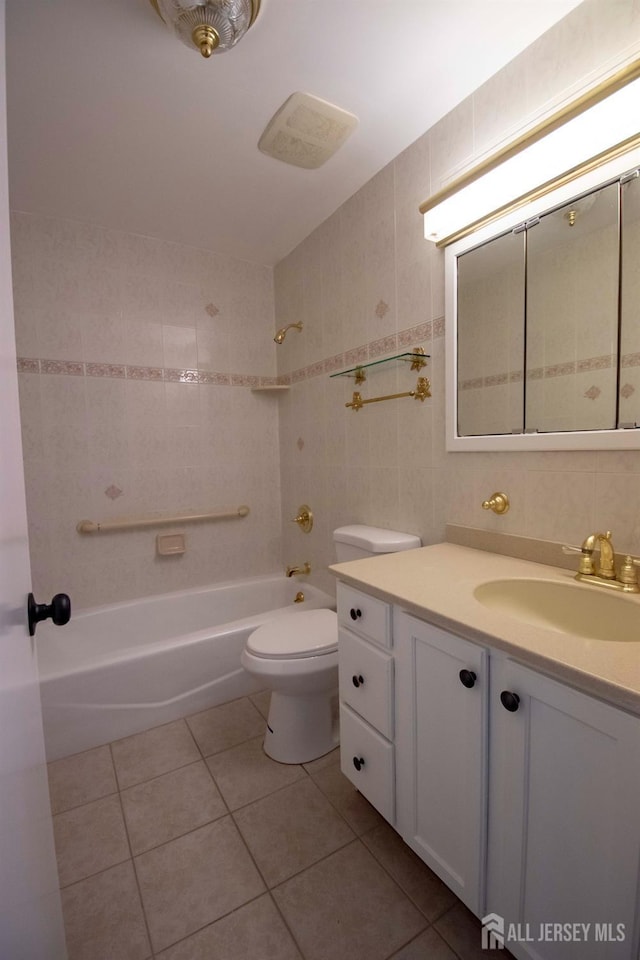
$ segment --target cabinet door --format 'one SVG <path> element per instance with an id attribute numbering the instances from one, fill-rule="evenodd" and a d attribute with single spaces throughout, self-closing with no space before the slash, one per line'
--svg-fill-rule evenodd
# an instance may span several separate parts
<path id="1" fill-rule="evenodd" d="M 487 909 L 503 918 L 506 926 L 519 923 L 519 941 L 505 943 L 516 957 L 555 960 L 636 960 L 638 948 L 634 921 L 638 899 L 638 867 L 640 860 L 640 719 L 540 675 L 498 655 L 492 659 L 490 804 Z M 553 924 L 589 924 L 585 931 L 564 928 L 563 939 L 554 940 Z"/>
<path id="2" fill-rule="evenodd" d="M 398 826 L 403 838 L 473 912 L 482 913 L 484 856 L 486 824 L 486 754 L 487 652 L 478 646 L 397 610 L 395 619 L 397 725 L 396 750 Z"/>

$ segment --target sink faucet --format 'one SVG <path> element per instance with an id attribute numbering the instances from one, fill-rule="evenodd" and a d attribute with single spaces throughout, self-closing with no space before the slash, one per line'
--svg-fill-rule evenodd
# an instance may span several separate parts
<path id="1" fill-rule="evenodd" d="M 286 577 L 291 577 L 302 574 L 307 575 L 311 573 L 311 567 L 309 562 L 305 562 L 302 567 L 288 566 L 286 568 Z"/>
<path id="2" fill-rule="evenodd" d="M 640 565 L 640 560 L 627 555 L 621 565 L 619 573 L 616 577 L 615 562 L 615 554 L 611 538 L 611 531 L 604 533 L 595 533 L 588 536 L 583 542 L 580 548 L 572 546 L 565 545 L 562 550 L 567 553 L 580 553 L 580 560 L 575 579 L 588 583 L 597 584 L 626 592 L 636 593 L 640 592 L 636 567 Z M 594 562 L 593 554 L 598 548 L 600 554 L 598 567 Z"/>
<path id="3" fill-rule="evenodd" d="M 583 569 L 583 559 L 580 564 L 580 572 L 612 580 L 616 579 L 614 563 L 614 551 L 611 539 L 611 532 L 607 530 L 606 534 L 598 533 L 591 534 L 582 542 L 581 551 L 584 559 L 586 557 L 585 569 Z M 600 563 L 596 569 L 593 560 L 593 552 L 599 547 L 600 553 Z M 588 565 L 590 569 L 586 569 Z"/>

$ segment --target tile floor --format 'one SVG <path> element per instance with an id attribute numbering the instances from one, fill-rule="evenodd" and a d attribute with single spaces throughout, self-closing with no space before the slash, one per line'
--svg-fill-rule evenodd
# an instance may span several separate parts
<path id="1" fill-rule="evenodd" d="M 482 951 L 479 923 L 406 845 L 340 772 L 338 751 L 305 765 L 282 765 L 267 759 L 261 747 L 269 694 L 256 694 L 50 764 L 49 779 L 69 960 L 369 960 L 486 960 L 492 956 L 509 957 L 507 951 Z"/>

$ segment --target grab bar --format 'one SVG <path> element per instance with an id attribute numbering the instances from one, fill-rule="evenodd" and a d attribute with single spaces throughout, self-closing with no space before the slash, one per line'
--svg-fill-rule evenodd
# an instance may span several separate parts
<path id="1" fill-rule="evenodd" d="M 153 526 L 175 525 L 192 522 L 217 520 L 231 518 L 244 518 L 249 514 L 250 508 L 244 504 L 232 511 L 215 513 L 189 514 L 167 517 L 128 519 L 100 522 L 85 520 L 79 521 L 76 527 L 77 532 L 83 534 L 90 534 L 111 531 L 136 529 Z"/>

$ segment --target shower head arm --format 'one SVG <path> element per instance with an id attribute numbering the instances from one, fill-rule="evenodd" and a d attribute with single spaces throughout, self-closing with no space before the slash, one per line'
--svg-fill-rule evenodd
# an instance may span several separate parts
<path id="1" fill-rule="evenodd" d="M 291 328 L 295 328 L 299 331 L 302 331 L 303 327 L 303 323 L 300 321 L 298 322 L 291 323 L 282 328 L 278 330 L 274 338 L 274 342 L 279 345 L 284 341 L 287 331 Z"/>

